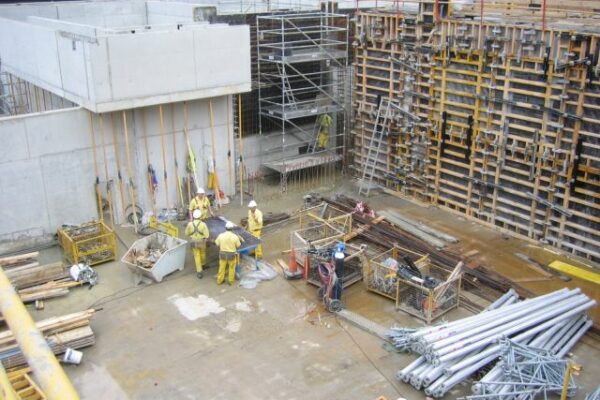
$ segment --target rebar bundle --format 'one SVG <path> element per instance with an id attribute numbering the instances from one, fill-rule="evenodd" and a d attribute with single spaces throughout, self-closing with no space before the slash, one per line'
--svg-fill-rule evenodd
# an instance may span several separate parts
<path id="1" fill-rule="evenodd" d="M 504 349 L 502 341 L 510 338 L 513 343 L 541 348 L 560 359 L 569 351 L 592 324 L 582 313 L 595 305 L 595 301 L 582 294 L 580 289 L 569 290 L 565 288 L 546 295 L 519 302 L 516 293 L 510 290 L 480 314 L 448 323 L 416 330 L 393 328 L 388 333 L 398 350 L 415 352 L 421 357 L 397 373 L 397 378 L 412 385 L 418 389 L 424 388 L 427 395 L 441 397 L 456 385 L 501 356 Z M 503 375 L 501 368 L 496 367 L 481 381 L 486 382 L 495 381 Z M 476 395 L 480 393 L 480 386 L 474 385 L 473 391 Z"/>

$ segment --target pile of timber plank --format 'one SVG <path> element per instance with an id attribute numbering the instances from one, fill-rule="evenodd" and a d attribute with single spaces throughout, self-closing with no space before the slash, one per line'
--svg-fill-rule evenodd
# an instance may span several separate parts
<path id="1" fill-rule="evenodd" d="M 67 348 L 77 349 L 93 345 L 95 342 L 95 337 L 90 325 L 90 320 L 94 314 L 95 309 L 88 309 L 88 310 L 58 317 L 51 318 L 37 322 L 36 325 L 39 330 L 44 336 L 53 352 L 57 355 L 63 354 Z M 26 361 L 14 337 L 12 331 L 7 330 L 0 333 L 0 360 L 6 369 L 25 366 Z"/>
<path id="2" fill-rule="evenodd" d="M 40 265 L 38 260 L 39 252 L 34 252 L 16 256 L 0 258 L 0 266 L 15 289 L 19 294 L 23 302 L 33 302 L 33 301 L 67 295 L 70 287 L 81 285 L 81 283 L 72 280 L 68 272 L 68 268 L 61 262 Z"/>

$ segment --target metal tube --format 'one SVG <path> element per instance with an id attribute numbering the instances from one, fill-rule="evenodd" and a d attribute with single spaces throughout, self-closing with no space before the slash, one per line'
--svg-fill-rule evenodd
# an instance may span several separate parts
<path id="1" fill-rule="evenodd" d="M 554 353 L 558 353 L 562 349 L 565 344 L 569 342 L 570 338 L 572 338 L 574 334 L 578 331 L 580 327 L 584 325 L 586 321 L 585 319 L 579 319 L 571 326 L 555 345 L 550 348 L 550 352 Z"/>
<path id="2" fill-rule="evenodd" d="M 446 355 L 456 353 L 476 344 L 481 344 L 480 348 L 504 336 L 509 336 L 505 333 L 516 327 L 527 327 L 543 321 L 554 315 L 555 309 L 566 310 L 571 306 L 580 304 L 586 301 L 585 295 L 574 299 L 570 299 L 554 305 L 551 311 L 545 310 L 539 310 L 532 314 L 527 316 L 522 316 L 518 319 L 513 321 L 508 321 L 502 325 L 461 340 L 457 342 L 431 352 L 428 356 L 432 359 L 444 357 Z M 486 340 L 492 338 L 492 340 L 485 342 Z"/>
<path id="3" fill-rule="evenodd" d="M 587 331 L 593 324 L 593 320 L 587 320 L 584 324 L 563 347 L 561 350 L 556 353 L 557 358 L 562 358 L 566 354 L 567 354 L 576 343 Z"/>
<path id="4" fill-rule="evenodd" d="M 472 337 L 476 334 L 490 330 L 490 329 L 501 325 L 505 326 L 508 322 L 516 320 L 524 316 L 530 317 L 533 312 L 549 306 L 545 302 L 541 302 L 520 310 L 517 310 L 504 316 L 492 319 L 491 321 L 481 324 L 469 330 L 442 340 L 437 341 L 429 347 L 434 351 L 450 345 L 468 337 Z M 555 298 L 558 301 L 573 296 L 571 293 L 567 293 Z"/>
<path id="5" fill-rule="evenodd" d="M 77 400 L 79 396 L 49 346 L 44 337 L 40 332 L 2 269 L 0 267 L 0 310 L 20 347 L 41 388 L 49 400 Z"/>
<path id="6" fill-rule="evenodd" d="M 546 313 L 539 314 L 534 317 L 525 319 L 527 321 L 520 321 L 516 324 L 512 324 L 509 328 L 493 335 L 484 337 L 476 342 L 436 358 L 438 363 L 455 359 L 470 352 L 481 348 L 488 344 L 505 336 L 509 336 L 524 329 L 534 327 L 526 332 L 532 335 L 556 323 L 590 308 L 596 304 L 595 300 L 590 300 L 585 296 L 579 296 L 570 301 L 566 302 L 562 305 L 554 308 Z M 543 320 L 548 322 L 540 324 Z"/>
<path id="7" fill-rule="evenodd" d="M 581 315 L 579 318 L 574 318 L 564 322 L 565 323 L 557 333 L 546 342 L 544 348 L 551 350 L 558 341 L 560 341 L 571 328 L 574 325 L 580 322 L 585 320 L 585 315 Z"/>
<path id="8" fill-rule="evenodd" d="M 502 307 L 506 302 L 512 298 L 518 297 L 514 289 L 510 288 L 508 291 L 495 301 L 488 306 L 483 312 L 490 311 Z"/>
<path id="9" fill-rule="evenodd" d="M 431 342 L 445 338 L 479 325 L 486 321 L 491 321 L 502 316 L 509 315 L 519 310 L 526 309 L 536 304 L 551 302 L 554 298 L 563 296 L 569 292 L 571 296 L 580 293 L 580 288 L 572 291 L 565 289 L 551 293 L 551 294 L 524 301 L 480 314 L 461 320 L 452 325 L 448 325 L 443 329 L 439 329 L 435 332 L 424 335 L 420 335 L 420 330 L 411 336 L 422 336 L 423 340 Z"/>

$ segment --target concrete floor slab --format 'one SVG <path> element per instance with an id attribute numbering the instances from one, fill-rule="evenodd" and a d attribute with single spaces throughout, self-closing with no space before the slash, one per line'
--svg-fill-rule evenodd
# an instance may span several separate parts
<path id="1" fill-rule="evenodd" d="M 206 400 L 255 399 L 376 399 L 379 395 L 389 398 L 423 399 L 425 394 L 395 380 L 396 371 L 414 360 L 414 355 L 396 353 L 377 338 L 331 315 L 318 303 L 315 287 L 300 281 L 287 281 L 280 277 L 260 284 L 252 290 L 231 286 L 216 286 L 215 253 L 213 249 L 209 254 L 209 267 L 203 280 L 196 279 L 191 253 L 186 257 L 186 270 L 169 275 L 160 283 L 136 286 L 129 270 L 119 262 L 108 263 L 97 267 L 101 283 L 92 289 L 73 289 L 69 296 L 48 301 L 44 311 L 30 311 L 38 319 L 93 307 L 100 309 L 91 322 L 98 342 L 84 351 L 83 363 L 78 366 L 65 366 L 66 370 L 84 399 L 202 399 Z M 377 210 L 390 207 L 420 218 L 444 230 L 457 225 L 469 228 L 451 232 L 460 236 L 463 245 L 485 248 L 490 261 L 510 253 L 512 248 L 488 246 L 487 241 L 504 241 L 499 233 L 469 223 L 436 209 L 422 209 L 410 203 L 386 196 L 379 196 L 368 200 Z M 346 290 L 344 301 L 347 308 L 383 325 L 424 326 L 423 322 L 396 310 L 391 301 L 366 291 L 360 282 Z M 585 366 L 577 380 L 584 388 L 576 398 L 581 398 L 597 384 L 599 351 L 597 342 L 586 337 L 575 349 L 573 360 Z M 274 261 L 288 245 L 289 227 L 265 233 L 265 259 Z M 258 204 L 264 212 L 298 209 L 302 195 L 279 198 L 263 192 L 264 200 Z M 220 211 L 234 221 L 246 215 L 237 201 Z M 119 229 L 121 255 L 135 238 L 130 229 Z M 43 252 L 41 261 L 54 261 L 62 257 L 56 247 Z M 452 400 L 468 392 L 470 385 L 462 384 L 445 397 Z M 448 320 L 468 316 L 469 312 L 461 308 L 447 314 Z M 354 186 L 348 185 L 333 190 L 352 192 Z"/>

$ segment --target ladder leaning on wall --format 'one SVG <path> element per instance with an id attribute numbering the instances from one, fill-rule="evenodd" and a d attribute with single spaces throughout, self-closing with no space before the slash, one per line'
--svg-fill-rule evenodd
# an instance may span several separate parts
<path id="1" fill-rule="evenodd" d="M 370 139 L 366 158 L 364 161 L 362 175 L 359 186 L 359 195 L 369 196 L 370 191 L 373 183 L 373 179 L 376 174 L 377 165 L 380 153 L 384 145 L 383 142 L 384 137 L 387 137 L 389 133 L 389 124 L 391 116 L 390 112 L 391 106 L 391 101 L 388 99 L 381 99 L 378 106 L 373 131 Z"/>

